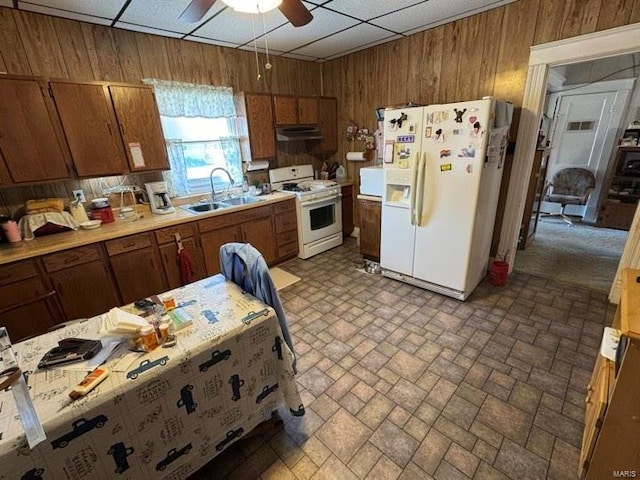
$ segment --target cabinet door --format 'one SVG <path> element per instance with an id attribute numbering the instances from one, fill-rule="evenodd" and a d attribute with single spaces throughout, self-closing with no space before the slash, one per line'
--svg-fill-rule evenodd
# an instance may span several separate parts
<path id="1" fill-rule="evenodd" d="M 51 279 L 53 283 L 67 320 L 90 317 L 103 313 L 120 304 L 116 291 L 106 268 L 101 259 L 92 262 L 61 270 L 51 274 Z"/>
<path id="2" fill-rule="evenodd" d="M 50 296 L 33 300 L 27 303 L 22 304 L 8 311 L 0 312 L 0 326 L 6 327 L 8 331 L 10 339 L 14 343 L 30 337 L 44 333 L 62 320 L 57 315 L 53 301 L 54 291 Z"/>
<path id="3" fill-rule="evenodd" d="M 211 276 L 221 272 L 220 265 L 220 258 L 219 253 L 221 245 L 231 242 L 240 242 L 242 239 L 242 233 L 238 225 L 232 226 L 211 231 L 201 234 L 201 239 L 202 249 L 207 275 Z"/>
<path id="4" fill-rule="evenodd" d="M 125 158 L 120 136 L 103 85 L 63 82 L 49 82 L 71 152 L 74 165 L 78 176 L 95 176 L 120 175 L 127 171 Z"/>
<path id="5" fill-rule="evenodd" d="M 359 200 L 360 220 L 360 251 L 363 257 L 376 261 L 380 261 L 380 246 L 381 224 L 381 203 L 367 200 Z"/>
<path id="6" fill-rule="evenodd" d="M 346 185 L 342 187 L 342 218 L 343 236 L 345 237 L 350 236 L 354 229 L 353 195 L 353 185 Z"/>
<path id="7" fill-rule="evenodd" d="M 276 257 L 276 242 L 271 217 L 266 217 L 242 224 L 243 241 L 249 243 L 256 248 L 260 252 L 267 263 L 273 262 Z"/>
<path id="8" fill-rule="evenodd" d="M 147 248 L 117 255 L 110 258 L 112 268 L 120 293 L 122 299 L 125 304 L 145 298 L 151 295 L 162 293 L 168 290 L 163 269 L 161 265 L 159 256 L 154 250 Z"/>
<path id="9" fill-rule="evenodd" d="M 274 95 L 273 97 L 274 113 L 276 125 L 294 125 L 298 124 L 298 116 L 297 97 L 288 95 Z"/>
<path id="10" fill-rule="evenodd" d="M 45 96 L 46 86 L 36 80 L 23 80 L 0 77 L 0 149 L 12 181 L 16 183 L 34 182 L 64 179 L 70 177 L 67 163 L 68 151 L 63 139 L 58 119 L 50 100 Z"/>
<path id="11" fill-rule="evenodd" d="M 275 132 L 273 124 L 273 117 L 271 101 L 271 97 L 266 94 L 247 94 L 245 97 L 248 134 L 252 160 L 271 158 L 276 158 L 276 153 Z"/>
<path id="12" fill-rule="evenodd" d="M 318 126 L 322 134 L 322 139 L 308 143 L 310 147 L 310 153 L 332 153 L 337 151 L 338 145 L 337 122 L 337 98 L 333 97 L 320 97 L 318 100 Z"/>
<path id="13" fill-rule="evenodd" d="M 177 245 L 174 243 L 169 243 L 159 247 L 163 265 L 168 284 L 169 289 L 177 288 L 183 285 L 181 280 L 179 263 L 177 256 Z M 188 251 L 192 258 L 194 265 L 195 274 L 193 280 L 196 281 L 205 278 L 206 275 L 204 262 L 201 251 L 198 247 L 194 238 L 181 240 L 184 248 Z"/>
<path id="14" fill-rule="evenodd" d="M 161 125 L 160 118 L 153 91 L 150 87 L 140 86 L 112 86 L 109 89 L 124 143 L 124 147 L 129 161 L 129 168 L 134 171 L 165 169 L 169 168 L 165 143 Z"/>
<path id="15" fill-rule="evenodd" d="M 0 188 L 12 185 L 11 177 L 10 176 L 7 168 L 0 148 Z"/>
<path id="16" fill-rule="evenodd" d="M 318 124 L 318 97 L 298 97 L 298 120 L 300 124 Z"/>

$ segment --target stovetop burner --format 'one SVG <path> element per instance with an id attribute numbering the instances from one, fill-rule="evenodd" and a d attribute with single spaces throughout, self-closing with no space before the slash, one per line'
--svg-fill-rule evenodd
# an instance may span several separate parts
<path id="1" fill-rule="evenodd" d="M 299 187 L 297 183 L 284 183 L 282 186 L 282 190 L 286 191 L 299 192 L 304 191 L 303 189 Z"/>

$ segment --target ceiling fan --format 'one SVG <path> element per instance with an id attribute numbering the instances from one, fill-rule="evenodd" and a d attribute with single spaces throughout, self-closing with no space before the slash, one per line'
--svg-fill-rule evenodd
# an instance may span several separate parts
<path id="1" fill-rule="evenodd" d="M 277 7 L 294 27 L 300 27 L 307 24 L 312 20 L 313 16 L 301 0 L 221 0 L 226 4 L 235 10 L 248 13 L 264 13 Z M 190 23 L 195 23 L 201 20 L 209 9 L 215 4 L 216 0 L 192 0 L 182 13 L 179 18 L 184 21 Z"/>

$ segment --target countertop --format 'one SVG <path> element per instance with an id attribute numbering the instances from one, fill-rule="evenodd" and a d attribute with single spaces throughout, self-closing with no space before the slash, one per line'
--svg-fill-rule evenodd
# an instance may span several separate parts
<path id="1" fill-rule="evenodd" d="M 262 201 L 253 204 L 237 206 L 215 211 L 195 214 L 176 206 L 175 213 L 162 215 L 152 214 L 146 206 L 144 212 L 138 206 L 142 218 L 119 219 L 116 213 L 116 222 L 102 225 L 98 228 L 91 230 L 80 229 L 36 238 L 32 240 L 13 244 L 6 243 L 0 244 L 0 265 L 103 241 L 189 222 L 193 222 L 214 216 L 230 214 L 239 211 L 271 204 L 296 197 L 294 193 L 286 192 L 274 192 L 268 195 L 261 196 Z"/>
<path id="2" fill-rule="evenodd" d="M 369 195 L 363 194 L 358 194 L 357 197 L 358 200 L 365 200 L 377 202 L 382 202 L 382 197 L 378 196 Z"/>

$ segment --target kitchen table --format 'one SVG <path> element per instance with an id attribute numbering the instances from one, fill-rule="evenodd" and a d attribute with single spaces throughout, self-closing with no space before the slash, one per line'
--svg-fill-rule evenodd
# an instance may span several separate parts
<path id="1" fill-rule="evenodd" d="M 98 316 L 14 345 L 20 367 L 27 374 L 30 393 L 48 439 L 29 450 L 11 391 L 0 392 L 0 479 L 78 479 L 83 478 L 162 479 L 181 479 L 188 476 L 266 419 L 283 403 L 296 415 L 304 412 L 292 371 L 293 354 L 282 340 L 282 333 L 274 310 L 218 275 L 163 294 L 160 298 L 171 297 L 194 323 L 177 332 L 177 346 L 157 349 L 145 354 L 126 353 L 109 359 L 105 365 L 112 372 L 105 380 L 85 396 L 71 403 L 67 393 L 87 374 L 70 366 L 38 371 L 36 366 L 43 354 L 64 337 L 98 338 L 102 316 Z"/>

